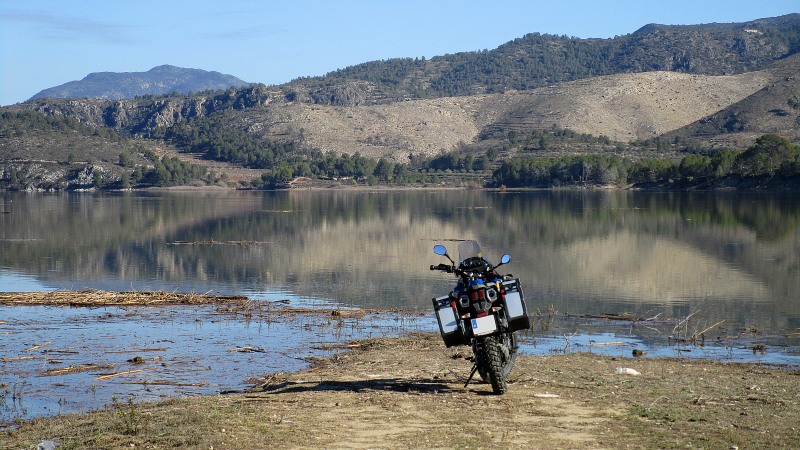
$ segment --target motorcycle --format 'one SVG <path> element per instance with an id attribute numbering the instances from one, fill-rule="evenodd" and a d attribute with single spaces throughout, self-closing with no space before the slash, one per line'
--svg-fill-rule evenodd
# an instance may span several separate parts
<path id="1" fill-rule="evenodd" d="M 494 266 L 484 258 L 479 244 L 472 239 L 459 243 L 459 264 L 455 263 L 443 245 L 434 245 L 434 253 L 446 257 L 451 264 L 430 265 L 430 269 L 456 274 L 458 283 L 448 295 L 432 299 L 441 335 L 446 346 L 471 345 L 474 357 L 474 365 L 465 385 L 466 388 L 477 371 L 483 381 L 490 383 L 495 394 L 504 394 L 507 390 L 507 380 L 516 360 L 518 345 L 514 332 L 531 328 L 520 281 L 510 274 L 501 275 L 496 272 L 497 268 L 510 262 L 510 257 L 507 253 L 502 256 L 498 265 Z"/>

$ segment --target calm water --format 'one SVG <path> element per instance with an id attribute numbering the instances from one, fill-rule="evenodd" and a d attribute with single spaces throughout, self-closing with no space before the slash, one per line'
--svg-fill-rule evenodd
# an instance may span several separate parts
<path id="1" fill-rule="evenodd" d="M 554 351 L 560 347 L 585 350 L 604 342 L 619 342 L 619 355 L 629 355 L 631 346 L 648 347 L 652 353 L 797 364 L 800 329 L 800 200 L 796 195 L 721 193 L 407 191 L 350 192 L 346 191 L 264 193 L 215 191 L 106 194 L 0 194 L 0 291 L 75 290 L 87 289 L 188 291 L 246 295 L 266 302 L 287 299 L 292 303 L 429 310 L 431 297 L 446 293 L 454 280 L 442 273 L 429 271 L 427 266 L 444 261 L 432 252 L 433 244 L 444 243 L 455 254 L 458 239 L 477 239 L 491 261 L 508 252 L 513 259 L 506 269 L 522 280 L 529 309 L 536 317 L 536 330 L 527 338 L 529 352 Z M 19 357 L 26 349 L 48 342 L 56 350 L 81 346 L 98 335 L 107 337 L 109 352 L 135 348 L 177 347 L 181 336 L 217 345 L 220 356 L 238 346 L 276 347 L 290 360 L 296 360 L 323 332 L 303 339 L 294 337 L 315 326 L 306 323 L 268 327 L 234 321 L 213 325 L 213 313 L 200 310 L 157 314 L 140 310 L 32 308 L 0 308 L 0 357 Z M 207 377 L 206 385 L 220 389 L 266 372 L 296 368 L 288 362 L 266 361 L 260 352 L 247 373 L 224 373 Z M 7 400 L 20 388 L 30 404 L 38 378 L 21 382 L 22 362 L 0 363 L 0 384 Z M 669 337 L 686 338 L 709 328 L 707 346 L 671 346 Z M 381 326 L 361 325 L 324 342 L 384 333 Z M 650 319 L 647 323 L 585 318 L 610 314 Z M 431 315 L 421 315 L 418 321 L 403 326 L 435 330 Z M 29 364 L 67 366 L 70 358 L 62 355 L 54 363 L 40 358 Z M 751 343 L 766 345 L 767 353 L 751 352 Z M 209 365 L 198 357 L 187 359 L 204 369 Z M 95 382 L 92 395 L 103 397 Z M 166 350 L 157 356 L 172 361 Z"/>

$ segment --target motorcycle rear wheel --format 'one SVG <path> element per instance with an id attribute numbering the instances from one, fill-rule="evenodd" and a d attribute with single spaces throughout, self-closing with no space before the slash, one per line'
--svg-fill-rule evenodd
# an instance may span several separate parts
<path id="1" fill-rule="evenodd" d="M 479 370 L 483 370 L 495 394 L 501 395 L 507 392 L 506 372 L 504 369 L 503 352 L 498 341 L 496 336 L 486 336 L 478 339 L 475 344 L 476 357 Z"/>
<path id="2" fill-rule="evenodd" d="M 512 333 L 504 333 L 506 334 L 494 337 L 499 340 L 503 376 L 507 379 L 511 372 L 515 364 L 517 355 L 518 346 L 516 336 Z M 483 366 L 483 364 L 478 364 L 477 371 L 482 381 L 486 383 L 491 383 L 486 369 Z"/>

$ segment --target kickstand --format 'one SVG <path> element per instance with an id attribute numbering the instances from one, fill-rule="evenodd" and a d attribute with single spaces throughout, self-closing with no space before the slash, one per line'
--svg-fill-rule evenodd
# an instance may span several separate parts
<path id="1" fill-rule="evenodd" d="M 464 386 L 466 388 L 472 379 L 478 368 L 478 367 L 477 363 L 475 363 L 467 380 Z"/>

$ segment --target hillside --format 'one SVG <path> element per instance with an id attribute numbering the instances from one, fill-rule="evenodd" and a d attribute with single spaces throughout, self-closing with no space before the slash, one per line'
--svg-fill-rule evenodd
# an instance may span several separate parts
<path id="1" fill-rule="evenodd" d="M 513 91 L 509 93 L 405 102 L 382 106 L 369 106 L 346 108 L 323 108 L 315 106 L 293 105 L 284 117 L 292 127 L 305 129 L 305 140 L 313 146 L 340 150 L 351 148 L 371 156 L 385 156 L 402 151 L 431 155 L 456 149 L 460 143 L 474 142 L 482 135 L 504 134 L 509 131 L 526 132 L 534 129 L 565 128 L 598 136 L 604 135 L 615 141 L 628 142 L 653 138 L 701 119 L 762 89 L 771 79 L 769 71 L 730 76 L 704 76 L 667 72 L 653 72 L 592 78 L 526 91 Z M 266 137 L 275 138 L 287 132 L 288 127 L 271 127 Z M 269 115 L 247 122 L 251 129 L 257 123 L 267 123 Z"/>
<path id="2" fill-rule="evenodd" d="M 384 105 L 341 107 L 315 105 L 293 102 L 271 108 L 247 110 L 236 115 L 235 126 L 266 140 L 299 139 L 301 130 L 304 144 L 315 148 L 342 153 L 358 153 L 375 158 L 389 157 L 402 162 L 410 153 L 430 156 L 457 149 L 462 145 L 477 142 L 481 137 L 513 131 L 524 132 L 536 129 L 565 128 L 598 136 L 604 135 L 615 141 L 626 142 L 649 139 L 692 123 L 742 100 L 766 86 L 771 80 L 770 71 L 729 76 L 704 76 L 665 72 L 615 75 L 582 80 L 526 91 L 512 91 L 502 94 L 456 97 L 401 102 Z"/>
<path id="3" fill-rule="evenodd" d="M 301 141 L 306 146 L 320 150 L 377 157 L 385 156 L 402 161 L 410 153 L 430 156 L 475 142 L 485 136 L 537 129 L 564 128 L 597 136 L 604 135 L 614 141 L 627 142 L 653 138 L 687 126 L 736 104 L 745 109 L 748 103 L 739 103 L 770 86 L 781 86 L 792 81 L 786 71 L 800 72 L 800 56 L 793 56 L 772 69 L 727 76 L 708 76 L 669 72 L 650 72 L 590 78 L 526 91 L 511 91 L 501 94 L 438 98 L 385 104 L 345 107 L 285 101 L 278 92 L 256 87 L 240 93 L 242 97 L 254 96 L 253 106 L 225 111 L 227 125 L 266 141 Z M 158 127 L 168 127 L 194 117 L 218 114 L 213 110 L 205 109 L 221 99 L 210 95 L 190 98 L 174 97 L 156 101 L 107 101 L 83 99 L 41 102 L 32 101 L 11 109 L 29 109 L 45 112 L 58 110 L 85 123 L 113 127 L 123 132 L 134 133 Z M 775 87 L 770 109 L 790 109 Z M 232 98 L 228 103 L 240 101 Z"/>
<path id="4" fill-rule="evenodd" d="M 670 71 L 701 75 L 730 75 L 761 70 L 774 62 L 800 51 L 800 13 L 779 17 L 754 20 L 746 23 L 683 25 L 672 26 L 649 24 L 633 33 L 608 39 L 584 39 L 532 33 L 504 44 L 495 49 L 437 56 L 430 59 L 404 58 L 368 62 L 329 73 L 325 76 L 299 79 L 287 86 L 293 98 L 299 101 L 325 104 L 353 106 L 409 99 L 500 93 L 510 90 L 527 90 L 575 80 L 615 74 L 657 71 Z"/>
<path id="5" fill-rule="evenodd" d="M 279 185 L 294 177 L 367 179 L 375 169 L 375 180 L 402 179 L 406 182 L 445 182 L 447 177 L 426 175 L 454 170 L 462 174 L 453 179 L 487 181 L 502 162 L 519 155 L 528 157 L 584 154 L 623 155 L 646 159 L 657 155 L 677 162 L 686 153 L 705 153 L 724 148 L 743 151 L 765 133 L 775 133 L 797 142 L 800 128 L 800 13 L 742 24 L 718 24 L 687 26 L 649 25 L 632 34 L 608 40 L 584 40 L 531 34 L 490 51 L 450 55 L 424 60 L 394 60 L 368 63 L 314 79 L 306 78 L 281 86 L 250 85 L 238 88 L 117 100 L 90 98 L 38 98 L 0 109 L 5 115 L 32 112 L 46 117 L 68 118 L 83 127 L 120 134 L 133 160 L 152 161 L 143 150 L 211 168 L 229 180 L 244 183 L 265 173 L 264 184 Z M 42 159 L 42 137 L 15 128 L 0 135 L 0 155 L 18 166 Z M 555 78 L 508 68 L 507 60 L 514 53 L 522 60 L 539 60 L 542 73 L 562 73 L 567 81 L 552 83 Z M 644 64 L 646 55 L 690 54 L 689 65 Z M 435 87 L 447 71 L 460 64 L 461 81 L 442 91 Z M 113 162 L 116 149 L 99 158 L 91 156 L 97 140 L 80 148 L 80 160 Z M 71 140 L 70 151 L 49 150 L 48 160 L 65 164 L 81 145 Z M 90 133 L 70 127 L 72 138 L 87 139 Z M 58 129 L 48 128 L 49 142 L 58 142 Z M 597 67 L 599 54 L 617 55 Z M 381 157 L 391 162 L 379 169 L 376 164 Z M 550 58 L 557 53 L 572 55 L 563 60 Z M 525 78 L 524 86 L 508 80 Z M 481 92 L 462 96 L 464 90 Z"/>
<path id="6" fill-rule="evenodd" d="M 129 72 L 125 73 L 105 72 L 91 73 L 81 80 L 70 82 L 43 90 L 31 98 L 75 98 L 132 99 L 138 96 L 152 95 L 157 96 L 177 92 L 185 94 L 202 91 L 224 89 L 231 87 L 241 87 L 249 84 L 233 76 L 197 69 L 182 68 L 169 65 L 161 65 L 144 72 Z"/>
<path id="7" fill-rule="evenodd" d="M 769 70 L 771 81 L 749 96 L 699 120 L 664 134 L 664 138 L 691 140 L 707 147 L 724 148 L 742 148 L 747 146 L 758 136 L 764 133 L 773 133 L 789 137 L 794 140 L 800 139 L 800 56 L 795 55 L 774 64 Z"/>

